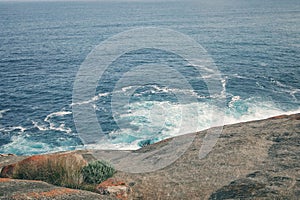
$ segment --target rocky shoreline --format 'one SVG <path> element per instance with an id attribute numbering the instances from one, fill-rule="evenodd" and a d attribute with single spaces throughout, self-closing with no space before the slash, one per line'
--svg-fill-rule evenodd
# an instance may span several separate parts
<path id="1" fill-rule="evenodd" d="M 146 173 L 128 173 L 118 170 L 113 177 L 96 186 L 94 192 L 55 186 L 41 181 L 13 179 L 12 175 L 17 168 L 25 164 L 41 163 L 43 159 L 56 160 L 73 159 L 69 162 L 73 164 L 75 159 L 79 165 L 83 165 L 96 159 L 94 152 L 89 150 L 57 153 L 49 155 L 27 156 L 1 155 L 0 160 L 1 177 L 0 182 L 0 199 L 217 199 L 298 199 L 300 194 L 300 114 L 284 115 L 262 120 L 241 123 L 224 126 L 222 134 L 211 152 L 204 159 L 199 159 L 198 153 L 204 138 L 208 130 L 196 133 L 193 142 L 180 158 L 171 164 L 161 169 Z M 167 140 L 139 149 L 140 153 L 157 150 Z M 104 150 L 96 155 L 103 155 L 103 159 L 113 163 L 119 162 L 127 158 L 109 158 Z M 161 159 L 164 155 L 153 155 Z M 69 173 L 73 172 L 71 166 Z"/>

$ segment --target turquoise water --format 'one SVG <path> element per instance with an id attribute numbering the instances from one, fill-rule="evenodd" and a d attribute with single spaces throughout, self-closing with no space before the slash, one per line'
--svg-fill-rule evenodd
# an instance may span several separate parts
<path id="1" fill-rule="evenodd" d="M 115 61 L 100 80 L 94 96 L 88 103 L 92 105 L 107 139 L 97 146 L 101 148 L 118 149 L 132 149 L 170 137 L 186 133 L 179 131 L 182 118 L 180 109 L 192 109 L 198 111 L 199 115 L 184 116 L 186 121 L 198 117 L 198 124 L 190 130 L 201 130 L 211 127 L 211 111 L 225 113 L 224 124 L 265 118 L 284 113 L 299 112 L 300 84 L 300 3 L 296 0 L 280 1 L 263 0 L 245 1 L 226 0 L 210 3 L 203 1 L 175 1 L 65 2 L 0 2 L 0 149 L 0 153 L 33 154 L 84 148 L 75 127 L 72 109 L 72 98 L 73 84 L 80 66 L 88 54 L 101 42 L 116 34 L 135 28 L 150 27 L 168 28 L 182 33 L 194 39 L 205 48 L 222 75 L 221 83 L 226 97 L 222 107 L 215 103 L 209 93 L 204 80 L 211 77 L 202 77 L 196 73 L 194 68 L 175 55 L 155 49 L 143 49 L 125 54 Z M 123 74 L 134 67 L 146 63 L 156 63 L 171 64 L 182 73 L 192 86 L 193 90 L 182 90 L 154 83 L 142 85 L 135 91 L 127 105 L 120 105 L 126 112 L 112 112 L 111 99 L 114 92 L 127 92 L 131 87 L 124 87 L 118 91 L 114 91 L 114 87 Z M 188 104 L 180 104 L 176 98 L 177 92 L 195 97 L 198 101 Z"/>

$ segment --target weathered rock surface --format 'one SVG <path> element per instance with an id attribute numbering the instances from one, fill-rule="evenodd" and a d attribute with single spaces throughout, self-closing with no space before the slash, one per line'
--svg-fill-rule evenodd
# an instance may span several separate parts
<path id="1" fill-rule="evenodd" d="M 106 195 L 110 195 L 115 197 L 119 199 L 125 200 L 128 199 L 129 194 L 130 196 L 131 189 L 125 182 L 119 181 L 113 178 L 109 178 L 109 179 L 103 182 L 96 187 L 96 191 L 101 194 Z"/>
<path id="2" fill-rule="evenodd" d="M 70 188 L 57 187 L 47 183 L 40 181 L 20 180 L 5 178 L 0 178 L 0 199 L 7 200 L 14 200 L 35 199 L 39 199 L 48 200 L 52 199 L 63 200 L 78 200 L 87 199 L 85 200 L 98 199 L 108 200 L 113 199 L 108 196 L 105 196 L 91 192 L 80 190 L 68 189 Z"/>
<path id="3" fill-rule="evenodd" d="M 111 180 L 104 182 L 97 187 L 102 195 L 82 191 L 59 188 L 43 182 L 20 181 L 8 179 L 2 179 L 0 186 L 0 196 L 4 199 L 14 199 L 16 194 L 21 195 L 20 199 L 29 199 L 25 195 L 34 194 L 35 190 L 42 192 L 37 195 L 37 199 L 48 199 L 48 191 L 54 190 L 58 196 L 51 196 L 51 199 L 103 199 L 107 198 L 132 199 L 220 199 L 300 199 L 300 114 L 279 116 L 264 120 L 236 124 L 224 126 L 223 132 L 213 149 L 204 159 L 199 159 L 199 150 L 208 131 L 196 133 L 194 141 L 183 155 L 170 165 L 156 171 L 145 173 L 129 173 L 118 171 Z M 125 161 L 127 157 L 109 157 L 112 153 L 108 151 L 97 151 L 97 155 L 101 156 L 113 164 Z M 139 150 L 140 153 L 154 151 L 173 139 L 169 140 L 147 146 Z M 23 159 L 16 156 L 7 156 L 4 162 L 0 156 L 0 166 L 8 165 Z M 77 151 L 76 154 L 80 154 L 88 162 L 94 159 L 91 151 Z M 158 159 L 164 159 L 164 154 L 144 158 L 149 160 Z M 126 195 L 121 196 L 115 195 L 123 191 L 127 191 Z M 7 159 L 11 157 L 12 161 Z"/>
<path id="4" fill-rule="evenodd" d="M 3 167 L 1 173 L 1 177 L 8 178 L 13 178 L 13 174 L 19 173 L 17 172 L 21 170 L 31 169 L 31 171 L 27 173 L 36 173 L 51 164 L 53 167 L 58 166 L 62 166 L 67 169 L 66 174 L 66 176 L 68 172 L 75 172 L 76 170 L 80 170 L 82 167 L 87 165 L 87 162 L 80 153 L 76 152 L 65 152 L 61 153 L 51 154 L 41 155 L 37 155 L 31 156 L 20 161 L 16 163 L 10 164 Z"/>

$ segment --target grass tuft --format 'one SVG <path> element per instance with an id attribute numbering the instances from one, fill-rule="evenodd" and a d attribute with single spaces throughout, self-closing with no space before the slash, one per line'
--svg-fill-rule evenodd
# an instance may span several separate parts
<path id="1" fill-rule="evenodd" d="M 21 162 L 21 164 L 16 165 L 15 169 L 13 173 L 13 178 L 19 179 L 38 180 L 44 181 L 54 185 L 66 187 L 76 189 L 80 189 L 87 190 L 95 192 L 95 186 L 100 183 L 113 176 L 115 172 L 114 167 L 107 162 L 103 161 L 94 161 L 88 164 L 82 157 L 81 155 L 74 155 L 70 154 L 61 156 L 43 157 L 46 159 L 41 159 L 41 157 L 32 157 L 31 159 Z"/>

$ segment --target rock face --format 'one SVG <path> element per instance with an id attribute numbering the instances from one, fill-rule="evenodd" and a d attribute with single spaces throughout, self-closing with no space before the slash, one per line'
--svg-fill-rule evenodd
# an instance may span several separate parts
<path id="1" fill-rule="evenodd" d="M 80 200 L 87 199 L 85 200 L 98 199 L 108 200 L 113 199 L 108 196 L 102 196 L 102 195 L 86 191 L 70 189 L 69 188 L 57 187 L 41 181 L 18 180 L 6 178 L 0 178 L 0 199 L 7 200 L 15 200 L 34 199 L 38 199 L 49 200 L 53 199 L 62 200 Z"/>
<path id="2" fill-rule="evenodd" d="M 126 200 L 130 194 L 131 190 L 131 189 L 125 182 L 119 181 L 113 178 L 111 178 L 103 182 L 96 187 L 96 191 L 101 194 L 106 195 L 110 195 L 115 197 L 118 199 Z"/>
<path id="3" fill-rule="evenodd" d="M 206 157 L 199 159 L 199 150 L 205 136 L 209 131 L 203 131 L 195 134 L 195 138 L 192 144 L 182 156 L 168 166 L 156 171 L 145 173 L 128 173 L 119 171 L 111 178 L 97 186 L 98 194 L 56 187 L 46 183 L 37 181 L 33 182 L 8 179 L 0 179 L 0 198 L 7 199 L 24 199 L 28 198 L 45 199 L 59 199 L 83 199 L 195 199 L 208 199 L 212 200 L 231 199 L 300 199 L 300 113 L 295 115 L 274 117 L 270 119 L 236 124 L 224 126 L 223 132 L 214 148 Z M 2 170 L 2 176 L 9 176 L 22 161 L 15 165 L 7 159 L 9 157 L 16 162 L 20 160 L 17 156 L 8 156 L 3 164 L 0 156 L 0 167 L 6 165 Z M 159 148 L 172 139 L 149 145 L 139 150 L 140 153 L 153 151 Z M 88 162 L 94 159 L 91 151 L 76 151 L 69 154 L 79 154 Z M 121 157 L 109 158 L 107 152 L 103 151 L 103 158 L 113 164 L 123 161 Z M 164 159 L 163 155 L 152 155 L 156 158 Z M 144 159 L 154 159 L 150 157 Z"/>
<path id="4" fill-rule="evenodd" d="M 300 193 L 300 114 L 276 117 L 270 119 L 243 123 L 224 126 L 223 132 L 213 150 L 204 159 L 199 159 L 199 151 L 204 137 L 207 131 L 197 133 L 192 145 L 189 148 L 180 158 L 170 165 L 160 170 L 154 172 L 143 174 L 130 174 L 123 172 L 116 173 L 115 177 L 126 182 L 135 182 L 130 198 L 135 199 L 213 199 L 217 200 L 226 199 L 299 199 Z M 155 144 L 145 147 L 150 151 L 155 148 Z"/>

